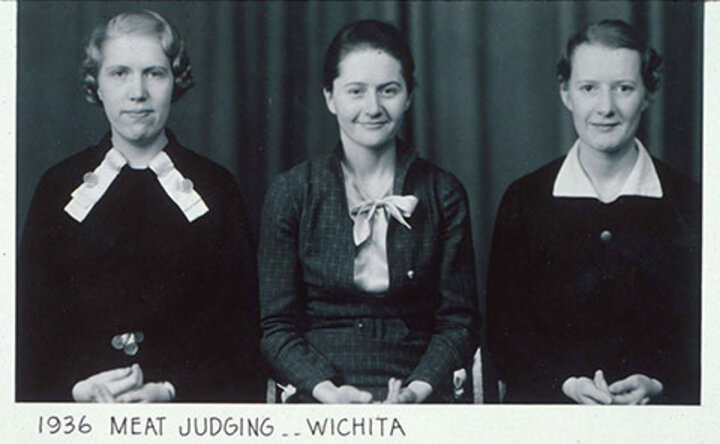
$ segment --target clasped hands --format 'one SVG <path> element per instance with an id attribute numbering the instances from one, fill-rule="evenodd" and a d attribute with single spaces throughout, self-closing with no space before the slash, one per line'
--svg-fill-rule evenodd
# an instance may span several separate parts
<path id="1" fill-rule="evenodd" d="M 137 363 L 132 366 L 114 369 L 96 374 L 73 385 L 72 394 L 74 401 L 79 402 L 114 403 L 133 403 L 168 402 L 173 400 L 175 396 L 174 387 L 168 382 L 156 382 L 144 383 L 142 369 Z"/>
<path id="2" fill-rule="evenodd" d="M 662 383 L 656 379 L 640 374 L 634 374 L 608 385 L 603 374 L 602 370 L 596 370 L 593 380 L 588 377 L 570 377 L 563 382 L 562 389 L 564 394 L 579 404 L 586 404 L 607 405 L 611 404 L 630 405 L 643 405 L 648 403 L 652 397 L 660 395 L 663 389 Z"/>
<path id="3" fill-rule="evenodd" d="M 373 401 L 372 394 L 368 392 L 351 385 L 346 385 L 336 386 L 332 381 L 326 380 L 317 384 L 313 389 L 312 395 L 322 403 L 369 403 Z M 415 380 L 406 386 L 402 388 L 402 380 L 395 378 L 390 378 L 388 382 L 388 396 L 382 403 L 422 403 L 432 392 L 432 386 L 428 383 L 423 381 Z"/>

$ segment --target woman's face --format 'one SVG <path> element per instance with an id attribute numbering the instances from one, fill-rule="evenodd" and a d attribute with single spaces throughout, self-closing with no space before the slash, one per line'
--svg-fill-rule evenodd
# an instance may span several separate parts
<path id="1" fill-rule="evenodd" d="M 101 100 L 112 129 L 113 138 L 120 138 L 134 146 L 143 147 L 151 144 L 162 136 L 169 114 L 174 81 L 169 61 L 156 37 L 143 34 L 127 34 L 107 40 L 101 50 L 102 60 L 98 76 L 98 96 Z"/>
<path id="2" fill-rule="evenodd" d="M 353 145 L 369 149 L 377 149 L 392 143 L 402 123 L 404 115 L 410 104 L 410 98 L 399 61 L 387 53 L 375 48 L 366 48 L 352 51 L 343 57 L 339 65 L 339 76 L 333 81 L 333 91 L 324 90 L 328 110 L 337 117 L 343 146 Z"/>
<path id="3" fill-rule="evenodd" d="M 566 107 L 572 114 L 574 125 L 579 137 L 581 148 L 592 149 L 602 153 L 617 153 L 633 147 L 635 134 L 643 112 L 648 104 L 648 96 L 642 80 L 640 54 L 636 51 L 624 48 L 614 48 L 593 44 L 580 44 L 572 54 L 570 79 L 561 88 L 561 97 Z"/>

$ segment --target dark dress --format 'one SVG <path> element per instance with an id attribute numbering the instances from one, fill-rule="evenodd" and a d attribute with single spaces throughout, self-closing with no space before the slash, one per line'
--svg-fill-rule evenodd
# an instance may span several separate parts
<path id="1" fill-rule="evenodd" d="M 71 401 L 71 388 L 77 382 L 99 372 L 139 362 L 146 382 L 170 381 L 175 387 L 178 401 L 262 401 L 264 388 L 257 366 L 257 293 L 255 255 L 238 188 L 230 172 L 181 146 L 170 133 L 169 143 L 164 149 L 180 173 L 190 180 L 210 211 L 190 223 L 166 193 L 152 170 L 123 169 L 81 224 L 63 210 L 73 191 L 82 183 L 84 174 L 98 166 L 111 145 L 109 137 L 51 168 L 40 180 L 27 217 L 18 262 L 17 329 L 17 401 Z M 134 357 L 110 346 L 114 336 L 128 332 L 141 332 L 145 335 Z"/>
<path id="2" fill-rule="evenodd" d="M 375 400 L 384 400 L 387 394 L 387 381 L 391 377 L 429 382 L 435 390 L 429 402 L 446 402 L 452 398 L 452 373 L 472 359 L 476 343 L 476 304 L 474 264 L 467 197 L 461 184 L 450 174 L 415 156 L 403 147 L 398 149 L 393 194 L 416 196 L 420 201 L 408 221 L 411 231 L 391 218 L 388 226 L 387 249 L 390 282 L 388 291 L 381 295 L 363 292 L 353 283 L 354 264 L 353 222 L 349 215 L 341 164 L 342 151 L 339 145 L 334 153 L 312 161 L 307 161 L 278 176 L 268 191 L 264 205 L 259 253 L 262 337 L 261 348 L 276 377 L 297 387 L 299 401 L 313 401 L 311 391 L 318 382 L 328 379 L 339 385 L 350 384 L 371 392 Z"/>
<path id="3" fill-rule="evenodd" d="M 499 376 L 507 385 L 506 402 L 537 403 L 572 402 L 562 392 L 562 381 L 571 376 L 593 376 L 596 369 L 602 369 L 609 383 L 638 372 L 659 379 L 664 385 L 664 394 L 651 402 L 682 404 L 699 402 L 700 336 L 700 190 L 697 184 L 653 158 L 663 191 L 662 199 L 623 195 L 608 205 L 591 198 L 552 197 L 552 188 L 563 159 L 559 159 L 513 183 L 505 193 L 498 212 L 489 266 L 487 319 L 490 350 Z"/>

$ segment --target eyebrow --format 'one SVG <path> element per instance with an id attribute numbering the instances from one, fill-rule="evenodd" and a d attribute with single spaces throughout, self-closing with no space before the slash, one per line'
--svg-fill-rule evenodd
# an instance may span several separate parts
<path id="1" fill-rule="evenodd" d="M 340 85 L 341 87 L 356 86 L 367 86 L 367 83 L 358 81 L 352 81 L 344 84 Z M 401 86 L 401 82 L 394 80 L 392 80 L 378 85 L 378 88 L 381 88 L 392 85 L 396 85 Z"/>

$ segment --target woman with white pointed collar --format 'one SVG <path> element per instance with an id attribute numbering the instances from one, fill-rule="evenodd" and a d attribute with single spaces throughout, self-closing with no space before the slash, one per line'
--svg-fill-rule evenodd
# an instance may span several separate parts
<path id="1" fill-rule="evenodd" d="M 86 48 L 83 81 L 89 102 L 101 105 L 112 129 L 98 144 L 80 152 L 51 168 L 40 181 L 28 214 L 19 256 L 18 287 L 17 399 L 21 401 L 138 402 L 195 401 L 249 401 L 262 399 L 263 384 L 256 369 L 256 282 L 254 253 L 239 191 L 229 171 L 183 147 L 165 126 L 172 104 L 193 85 L 190 61 L 178 31 L 157 13 L 145 10 L 119 14 L 94 31 Z"/>
<path id="2" fill-rule="evenodd" d="M 558 66 L 561 100 L 571 113 L 578 138 L 567 155 L 514 182 L 506 191 L 498 212 L 490 260 L 488 286 L 488 330 L 491 352 L 500 377 L 507 385 L 505 401 L 529 403 L 573 402 L 587 404 L 699 403 L 700 190 L 696 183 L 651 156 L 635 134 L 642 115 L 659 86 L 661 59 L 629 24 L 616 20 L 606 20 L 588 26 L 572 37 Z"/>
<path id="3" fill-rule="evenodd" d="M 348 25 L 337 34 L 327 50 L 324 67 L 324 93 L 328 110 L 337 118 L 341 141 L 330 155 L 304 162 L 277 177 L 268 191 L 264 205 L 259 253 L 262 337 L 260 346 L 277 379 L 298 389 L 294 401 L 332 403 L 399 402 L 446 402 L 452 400 L 452 372 L 470 361 L 475 347 L 476 302 L 474 264 L 467 197 L 462 186 L 453 176 L 422 159 L 396 137 L 412 98 L 414 63 L 405 39 L 394 26 L 368 19 Z"/>

